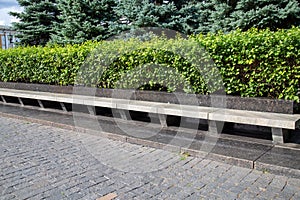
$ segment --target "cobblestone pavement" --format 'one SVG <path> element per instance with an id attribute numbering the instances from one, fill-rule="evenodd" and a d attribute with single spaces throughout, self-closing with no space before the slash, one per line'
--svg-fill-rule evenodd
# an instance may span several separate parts
<path id="1" fill-rule="evenodd" d="M 93 135 L 79 133 L 13 119 L 0 117 L 0 167 L 1 171 L 0 186 L 1 199 L 96 199 L 110 193 L 118 194 L 117 199 L 224 199 L 300 199 L 300 180 L 268 173 L 234 166 L 204 159 L 185 156 L 165 151 L 117 141 L 110 140 Z"/>

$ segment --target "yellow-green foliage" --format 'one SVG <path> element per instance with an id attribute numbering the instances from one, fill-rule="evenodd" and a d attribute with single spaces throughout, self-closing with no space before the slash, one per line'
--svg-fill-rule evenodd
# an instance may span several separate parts
<path id="1" fill-rule="evenodd" d="M 252 29 L 246 32 L 236 31 L 226 34 L 222 33 L 213 35 L 198 35 L 194 37 L 210 54 L 215 62 L 218 66 L 222 75 L 227 94 L 255 97 L 261 97 L 282 98 L 300 101 L 297 95 L 297 91 L 299 87 L 300 69 L 300 28 L 293 28 L 288 30 L 279 30 L 275 32 L 268 30 L 262 30 Z"/>
<path id="2" fill-rule="evenodd" d="M 96 86 L 104 88 L 127 88 L 161 90 L 165 90 L 170 92 L 177 91 L 193 92 L 205 94 L 213 92 L 217 90 L 221 87 L 221 78 L 217 79 L 217 71 L 211 70 L 213 62 L 209 62 L 209 55 L 206 55 L 195 40 L 187 40 L 180 38 L 174 39 L 155 38 L 143 42 L 137 39 L 131 39 L 126 41 L 118 40 L 100 43 L 96 50 L 92 52 L 80 70 L 77 77 L 77 84 L 81 84 L 91 86 Z"/>
<path id="3" fill-rule="evenodd" d="M 81 84 L 106 88 L 125 88 L 130 87 L 142 89 L 153 89 L 162 90 L 162 85 L 167 87 L 167 91 L 178 91 L 193 92 L 205 94 L 210 93 L 219 88 L 221 83 L 218 78 L 213 79 L 220 73 L 227 94 L 256 97 L 266 97 L 299 100 L 297 93 L 299 87 L 300 69 L 300 28 L 294 28 L 287 30 L 279 30 L 275 32 L 267 30 L 260 30 L 252 29 L 246 32 L 236 31 L 227 34 L 223 33 L 193 36 L 187 40 L 181 39 L 167 40 L 163 38 L 157 38 L 144 42 L 134 39 L 126 41 L 116 41 L 90 42 L 80 45 L 36 47 L 23 47 L 6 50 L 0 50 L 0 81 L 42 83 L 64 85 Z M 198 49 L 193 47 L 195 43 L 205 49 L 214 61 L 219 71 L 213 70 L 213 66 L 208 61 L 207 55 L 201 53 L 201 60 L 196 56 Z M 145 71 L 138 73 L 130 73 L 142 66 Z M 192 63 L 209 63 L 204 67 L 197 67 Z M 160 69 L 152 66 L 156 64 L 165 67 Z"/>
<path id="4" fill-rule="evenodd" d="M 16 82 L 39 83 L 63 85 L 73 84 L 77 72 L 88 54 L 97 44 L 90 42 L 82 45 L 68 45 L 63 47 L 56 45 L 44 47 L 21 47 L 5 50 L 0 50 L 0 80 L 7 82 Z"/>

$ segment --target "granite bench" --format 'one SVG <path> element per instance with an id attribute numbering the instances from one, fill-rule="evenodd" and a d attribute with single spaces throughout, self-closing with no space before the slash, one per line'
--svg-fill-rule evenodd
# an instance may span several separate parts
<path id="1" fill-rule="evenodd" d="M 37 100 L 42 109 L 43 105 L 42 101 L 50 101 L 59 102 L 63 110 L 67 111 L 63 103 L 77 104 L 87 106 L 89 113 L 95 115 L 94 107 L 104 107 L 118 110 L 122 119 L 128 120 L 128 116 L 125 112 L 126 110 L 144 112 L 153 114 L 157 114 L 162 127 L 167 127 L 166 118 L 167 115 L 177 116 L 208 120 L 208 128 L 209 132 L 214 134 L 222 132 L 224 122 L 228 122 L 261 126 L 270 127 L 272 131 L 273 142 L 278 143 L 284 143 L 289 131 L 298 128 L 300 123 L 300 114 L 286 114 L 263 112 L 219 108 L 189 105 L 183 105 L 146 101 L 121 99 L 89 96 L 69 94 L 42 92 L 24 90 L 8 89 L 0 88 L 0 95 L 3 102 L 6 103 L 6 97 L 13 97 L 18 98 L 19 103 L 23 106 L 22 98 Z"/>

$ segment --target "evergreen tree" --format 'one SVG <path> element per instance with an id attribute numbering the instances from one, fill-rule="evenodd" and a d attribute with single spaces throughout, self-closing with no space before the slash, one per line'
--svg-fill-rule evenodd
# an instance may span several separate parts
<path id="1" fill-rule="evenodd" d="M 179 17 L 176 18 L 180 21 L 180 24 L 182 32 L 186 34 L 215 32 L 220 31 L 227 32 L 239 28 L 243 30 L 247 30 L 252 27 L 256 27 L 261 29 L 268 28 L 275 30 L 278 28 L 289 28 L 300 25 L 300 11 L 299 0 L 208 0 L 204 1 L 194 1 L 181 7 L 179 13 Z"/>
<path id="2" fill-rule="evenodd" d="M 288 28 L 300 25 L 300 9 L 299 0 L 186 0 L 111 0 L 17 0 L 24 9 L 23 13 L 10 13 L 21 21 L 13 24 L 14 29 L 19 32 L 20 43 L 23 45 L 45 45 L 51 38 L 51 42 L 64 44 L 69 43 L 81 43 L 87 40 L 102 40 L 126 30 L 133 30 L 140 27 L 157 27 L 173 29 L 185 34 L 216 32 L 220 30 L 227 32 L 238 28 L 246 30 L 252 27 L 262 28 L 269 28 L 272 30 L 279 28 Z"/>
<path id="3" fill-rule="evenodd" d="M 17 0 L 20 6 L 24 8 L 24 11 L 20 13 L 15 12 L 11 12 L 10 15 L 14 16 L 21 21 L 13 23 L 13 27 L 19 34 L 15 35 L 20 39 L 20 45 L 44 45 L 50 40 L 50 36 L 53 32 L 54 23 L 58 21 L 57 17 L 59 13 L 56 4 L 56 0 Z"/>
<path id="4" fill-rule="evenodd" d="M 117 20 L 114 10 L 116 3 L 114 0 L 58 0 L 58 8 L 61 13 L 59 18 L 63 23 L 57 23 L 55 27 L 55 32 L 52 36 L 51 42 L 64 44 L 69 43 L 73 44 L 76 43 L 81 43 L 87 40 L 100 40 L 108 38 L 112 34 L 110 28 L 111 22 Z"/>
<path id="5" fill-rule="evenodd" d="M 209 0 L 203 1 L 192 1 L 182 7 L 179 11 L 179 15 L 180 25 L 182 26 L 182 30 L 185 34 L 202 33 L 212 32 L 216 32 L 220 30 L 224 30 L 224 31 L 228 29 L 228 25 L 230 21 L 229 17 L 234 8 L 235 1 L 231 0 L 232 1 L 216 0 Z"/>
<path id="6" fill-rule="evenodd" d="M 178 21 L 174 18 L 178 11 L 177 6 L 181 6 L 178 4 L 179 0 L 176 5 L 174 1 L 150 0 L 121 0 L 118 4 L 116 8 L 116 12 L 118 16 L 119 20 L 115 23 L 114 29 L 116 33 L 126 30 L 133 29 L 140 27 L 159 27 L 163 28 L 176 29 Z"/>
<path id="7" fill-rule="evenodd" d="M 235 11 L 231 14 L 232 20 L 231 25 L 232 29 L 239 28 L 246 30 L 252 27 L 256 27 L 261 29 L 268 28 L 272 30 L 276 30 L 278 28 L 291 28 L 291 26 L 300 26 L 300 9 L 299 0 L 239 0 L 236 7 Z"/>

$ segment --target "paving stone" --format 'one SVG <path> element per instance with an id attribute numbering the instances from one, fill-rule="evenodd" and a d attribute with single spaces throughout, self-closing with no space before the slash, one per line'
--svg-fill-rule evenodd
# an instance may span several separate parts
<path id="1" fill-rule="evenodd" d="M 292 199 L 296 199 L 294 200 L 299 199 L 300 199 L 300 192 L 298 190 L 298 192 L 293 195 L 295 196 L 292 196 Z"/>
<path id="2" fill-rule="evenodd" d="M 137 198 L 136 196 L 135 199 L 151 199 L 153 195 L 146 193 L 141 193 L 137 194 Z"/>
<path id="3" fill-rule="evenodd" d="M 282 192 L 276 196 L 275 199 L 279 199 L 277 200 L 282 199 L 291 199 L 294 195 L 294 194 L 287 192 Z"/>
<path id="4" fill-rule="evenodd" d="M 1 199 L 96 199 L 114 191 L 120 200 L 135 199 L 244 199 L 252 198 L 265 199 L 273 198 L 282 199 L 299 199 L 299 187 L 300 179 L 266 173 L 200 158 L 186 157 L 163 150 L 111 140 L 87 133 L 80 133 L 33 123 L 29 124 L 25 121 L 0 117 L 0 145 L 0 152 L 5 151 L 0 156 L 1 175 L 0 179 Z M 99 159 L 99 155 L 111 164 L 107 165 Z M 128 152 L 128 159 L 118 152 Z M 114 164 L 125 167 L 128 171 L 115 167 Z M 134 171 L 135 167 L 142 170 L 140 172 Z"/>
<path id="5" fill-rule="evenodd" d="M 237 194 L 227 190 L 225 190 L 221 188 L 217 188 L 212 192 L 215 196 L 216 195 L 225 199 L 235 199 L 237 198 Z"/>
<path id="6" fill-rule="evenodd" d="M 256 191 L 247 191 L 249 190 L 245 191 L 240 194 L 239 193 L 237 199 L 253 199 L 257 198 L 257 194 Z"/>
<path id="7" fill-rule="evenodd" d="M 9 200 L 17 198 L 16 197 L 16 195 L 12 194 L 8 194 L 10 195 L 3 195 L 1 196 L 1 200 Z"/>

